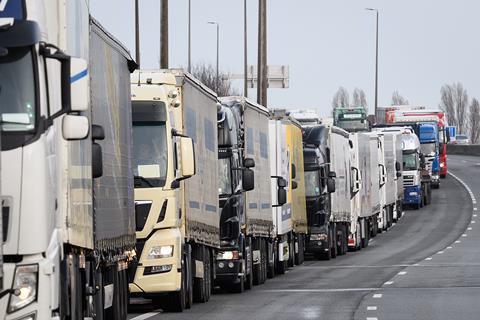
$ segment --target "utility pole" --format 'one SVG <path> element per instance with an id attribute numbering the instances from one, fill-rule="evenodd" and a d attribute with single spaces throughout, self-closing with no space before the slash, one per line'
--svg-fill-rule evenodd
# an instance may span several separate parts
<path id="1" fill-rule="evenodd" d="M 160 42 L 161 40 L 160 49 L 160 69 L 169 69 L 168 52 L 168 41 L 169 43 L 168 34 L 168 0 L 161 0 L 161 31 Z"/>
<path id="2" fill-rule="evenodd" d="M 244 97 L 248 97 L 248 85 L 247 80 L 248 74 L 248 59 L 247 40 L 247 36 L 248 30 L 247 25 L 247 0 L 244 0 Z"/>
<path id="3" fill-rule="evenodd" d="M 257 102 L 261 105 L 267 107 L 267 95 L 268 83 L 267 60 L 267 27 L 266 0 L 259 0 L 259 17 L 258 40 L 258 69 L 257 74 L 258 78 L 257 83 Z"/>
<path id="4" fill-rule="evenodd" d="M 135 42 L 136 58 L 136 62 L 140 69 L 140 45 L 139 26 L 139 0 L 135 0 Z"/>
<path id="5" fill-rule="evenodd" d="M 188 69 L 187 69 L 190 74 L 191 72 L 191 0 L 188 0 Z"/>
<path id="6" fill-rule="evenodd" d="M 375 67 L 375 99 L 374 112 L 375 116 L 377 114 L 378 102 L 378 75 L 379 55 L 379 10 L 374 8 L 366 8 L 366 10 L 375 12 L 376 14 L 376 40 Z"/>

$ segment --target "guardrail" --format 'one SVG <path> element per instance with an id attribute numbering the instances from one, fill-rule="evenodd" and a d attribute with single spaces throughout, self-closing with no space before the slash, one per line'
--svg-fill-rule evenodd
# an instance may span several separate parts
<path id="1" fill-rule="evenodd" d="M 480 156 L 480 145 L 461 145 L 447 144 L 447 155 L 450 154 L 459 155 L 463 155 Z"/>

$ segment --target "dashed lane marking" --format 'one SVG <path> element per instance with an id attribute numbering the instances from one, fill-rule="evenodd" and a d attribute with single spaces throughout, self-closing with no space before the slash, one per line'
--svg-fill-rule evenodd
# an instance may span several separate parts
<path id="1" fill-rule="evenodd" d="M 449 246 L 445 249 L 452 249 L 454 247 L 451 246 Z"/>
<path id="2" fill-rule="evenodd" d="M 344 292 L 373 291 L 377 291 L 380 289 L 378 288 L 340 288 L 336 289 L 272 289 L 258 290 L 259 292 L 280 293 L 303 293 L 307 292 L 318 293 L 327 293 Z"/>
<path id="3" fill-rule="evenodd" d="M 467 234 L 463 234 L 462 237 L 467 237 Z"/>
<path id="4" fill-rule="evenodd" d="M 367 317 L 366 320 L 378 320 L 378 318 L 376 317 Z"/>
<path id="5" fill-rule="evenodd" d="M 148 319 L 155 316 L 159 314 L 159 312 L 149 312 L 151 313 L 146 313 L 138 316 L 131 319 L 129 320 L 143 320 Z"/>
<path id="6" fill-rule="evenodd" d="M 394 281 L 388 281 L 383 284 L 385 285 L 390 285 L 394 283 Z"/>
<path id="7" fill-rule="evenodd" d="M 429 257 L 427 258 L 424 259 L 428 261 L 432 260 L 432 257 Z"/>
<path id="8" fill-rule="evenodd" d="M 467 230 L 470 231 L 472 230 L 472 227 L 468 227 Z"/>
<path id="9" fill-rule="evenodd" d="M 457 244 L 462 242 L 459 240 L 458 240 L 454 242 L 457 243 Z"/>
<path id="10" fill-rule="evenodd" d="M 399 272 L 398 275 L 405 275 L 408 273 L 405 271 L 401 271 L 403 272 Z"/>
<path id="11" fill-rule="evenodd" d="M 377 306 L 367 306 L 367 311 L 376 311 L 377 310 Z"/>
<path id="12" fill-rule="evenodd" d="M 440 251 L 436 254 L 443 254 L 444 252 L 445 251 Z"/>
<path id="13" fill-rule="evenodd" d="M 374 293 L 373 298 L 377 299 L 382 298 L 382 294 L 375 294 Z"/>

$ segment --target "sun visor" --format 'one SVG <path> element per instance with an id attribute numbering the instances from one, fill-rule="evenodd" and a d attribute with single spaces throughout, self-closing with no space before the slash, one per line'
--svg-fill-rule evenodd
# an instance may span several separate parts
<path id="1" fill-rule="evenodd" d="M 40 29 L 37 23 L 33 21 L 25 20 L 15 20 L 11 24 L 11 18 L 0 18 L 0 47 L 6 48 L 21 47 L 30 46 L 35 44 L 39 42 L 41 38 Z"/>

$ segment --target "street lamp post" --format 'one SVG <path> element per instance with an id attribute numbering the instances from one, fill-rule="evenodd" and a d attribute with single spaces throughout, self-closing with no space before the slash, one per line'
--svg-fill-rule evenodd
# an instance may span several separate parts
<path id="1" fill-rule="evenodd" d="M 375 80 L 375 107 L 374 111 L 376 116 L 378 104 L 378 68 L 379 48 L 379 10 L 374 8 L 366 8 L 366 10 L 370 11 L 374 11 L 376 14 L 376 53 Z"/>
<path id="2" fill-rule="evenodd" d="M 219 85 L 219 23 L 210 21 L 208 24 L 216 25 L 216 29 L 217 45 L 217 49 L 216 66 L 216 91 L 218 91 Z"/>

